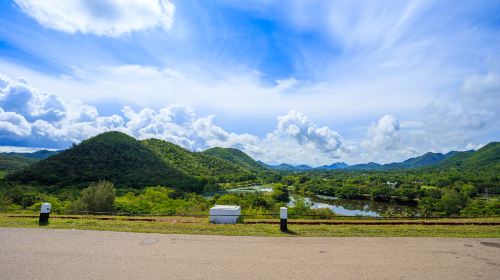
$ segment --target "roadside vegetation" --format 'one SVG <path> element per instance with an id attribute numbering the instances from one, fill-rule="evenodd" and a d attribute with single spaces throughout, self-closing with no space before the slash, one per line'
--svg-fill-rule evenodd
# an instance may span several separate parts
<path id="1" fill-rule="evenodd" d="M 114 213 L 128 215 L 203 215 L 208 213 L 209 208 L 216 204 L 223 205 L 240 205 L 242 209 L 242 214 L 257 217 L 265 217 L 269 215 L 278 213 L 280 207 L 287 206 L 290 199 L 289 191 L 294 188 L 296 192 L 309 193 L 310 189 L 303 187 L 308 185 L 310 180 L 300 183 L 303 178 L 299 176 L 294 184 L 288 186 L 282 183 L 274 183 L 273 192 L 266 193 L 262 192 L 218 194 L 207 200 L 199 194 L 178 191 L 174 189 L 162 186 L 148 187 L 141 189 L 116 189 L 110 181 L 99 181 L 80 191 L 76 189 L 69 189 L 52 193 L 46 193 L 35 187 L 16 185 L 9 188 L 3 188 L 0 192 L 0 208 L 17 209 L 29 209 L 36 213 L 39 209 L 42 202 L 48 202 L 52 204 L 54 210 L 60 213 Z M 327 194 L 343 198 L 383 200 L 395 203 L 408 203 L 417 204 L 422 217 L 449 216 L 479 217 L 496 216 L 500 215 L 500 200 L 494 196 L 487 199 L 478 196 L 477 189 L 469 184 L 464 184 L 458 190 L 454 188 L 440 188 L 429 186 L 422 186 L 416 190 L 381 188 L 370 188 L 370 186 L 327 188 L 334 191 Z M 290 210 L 290 218 L 328 219 L 336 216 L 330 209 L 311 209 L 307 202 L 299 199 Z M 413 199 L 409 202 L 400 198 L 393 198 L 402 193 L 407 196 L 411 193 Z M 328 184 L 329 180 L 319 180 L 313 186 Z M 355 196 L 352 192 L 353 189 L 360 190 Z"/>
<path id="2" fill-rule="evenodd" d="M 65 219 L 51 218 L 49 224 L 43 228 L 62 229 L 71 229 L 134 232 L 149 233 L 182 234 L 222 235 L 253 236 L 286 236 L 291 237 L 295 236 L 314 237 L 448 237 L 471 238 L 500 238 L 500 226 L 470 225 L 354 225 L 345 224 L 337 225 L 323 225 L 289 224 L 290 233 L 286 234 L 280 232 L 278 224 L 251 224 L 219 225 L 210 224 L 207 218 L 179 217 L 163 217 L 158 221 L 151 222 L 147 221 L 129 221 L 124 217 L 115 217 L 111 220 L 101 220 L 102 216 L 87 216 L 80 218 L 73 216 L 73 219 Z M 34 217 L 13 217 L 4 213 L 0 213 L 0 227 L 14 227 L 39 228 L 38 219 Z M 499 221 L 499 218 L 490 218 L 486 221 Z"/>

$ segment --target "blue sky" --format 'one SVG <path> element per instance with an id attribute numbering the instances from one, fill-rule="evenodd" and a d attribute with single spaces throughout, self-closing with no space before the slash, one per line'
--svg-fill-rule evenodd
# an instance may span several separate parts
<path id="1" fill-rule="evenodd" d="M 265 162 L 320 165 L 340 161 L 351 163 L 398 161 L 430 151 L 439 152 L 477 148 L 489 142 L 499 140 L 500 68 L 500 1 L 338 1 L 300 0 L 278 1 L 269 0 L 241 1 L 95 0 L 40 1 L 17 0 L 0 2 L 0 150 L 10 150 L 40 147 L 59 149 L 105 131 L 120 130 L 141 139 L 151 137 L 162 138 L 196 151 L 215 146 L 236 147 Z"/>

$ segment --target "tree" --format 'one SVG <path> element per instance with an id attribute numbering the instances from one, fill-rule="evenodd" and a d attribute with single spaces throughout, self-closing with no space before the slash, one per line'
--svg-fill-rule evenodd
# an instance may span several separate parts
<path id="1" fill-rule="evenodd" d="M 424 216 L 425 217 L 429 215 L 431 215 L 436 211 L 439 200 L 436 199 L 431 197 L 425 197 L 421 199 L 418 206 L 421 212 Z"/>
<path id="2" fill-rule="evenodd" d="M 373 200 L 378 201 L 390 201 L 391 199 L 392 194 L 394 193 L 393 189 L 383 186 L 385 187 L 378 187 L 371 190 L 371 194 L 373 198 Z"/>
<path id="3" fill-rule="evenodd" d="M 476 196 L 477 192 L 477 189 L 471 184 L 463 184 L 460 189 L 460 193 L 461 193 L 466 197 L 472 197 Z"/>
<path id="4" fill-rule="evenodd" d="M 439 204 L 440 208 L 448 215 L 456 214 L 460 213 L 460 210 L 464 207 L 465 201 L 464 197 L 455 191 L 447 191 L 442 197 Z"/>
<path id="5" fill-rule="evenodd" d="M 32 192 L 28 192 L 23 195 L 21 199 L 20 204 L 23 208 L 27 208 L 27 207 L 31 206 L 37 202 L 41 200 L 41 195 L 38 193 Z"/>
<path id="6" fill-rule="evenodd" d="M 289 196 L 288 187 L 284 185 L 280 184 L 279 184 L 275 186 L 274 185 L 272 195 L 273 199 L 274 199 L 279 202 L 289 202 Z"/>
<path id="7" fill-rule="evenodd" d="M 115 198 L 115 189 L 113 183 L 106 181 L 100 181 L 97 183 L 93 183 L 87 188 L 82 191 L 80 200 L 83 204 L 86 211 L 97 212 L 112 212 L 114 209 L 113 205 Z"/>

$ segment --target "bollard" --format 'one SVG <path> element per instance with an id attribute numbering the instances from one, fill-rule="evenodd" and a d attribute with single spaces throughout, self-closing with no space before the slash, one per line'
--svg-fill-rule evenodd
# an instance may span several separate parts
<path id="1" fill-rule="evenodd" d="M 41 206 L 40 210 L 39 225 L 47 225 L 49 221 L 49 216 L 51 209 L 51 204 L 49 203 L 43 203 Z"/>
<path id="2" fill-rule="evenodd" d="M 281 207 L 280 210 L 280 230 L 285 233 L 288 232 L 287 223 L 287 207 Z"/>

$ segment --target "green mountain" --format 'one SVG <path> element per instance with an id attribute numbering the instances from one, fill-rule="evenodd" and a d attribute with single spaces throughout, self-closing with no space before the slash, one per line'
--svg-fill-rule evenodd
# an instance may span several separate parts
<path id="1" fill-rule="evenodd" d="M 267 171 L 268 169 L 263 165 L 255 160 L 245 153 L 237 149 L 231 148 L 226 148 L 214 147 L 201 152 L 203 154 L 210 155 L 210 156 L 225 160 L 237 165 L 248 170 L 255 172 Z"/>
<path id="2" fill-rule="evenodd" d="M 34 152 L 30 153 L 26 153 L 8 152 L 0 153 L 0 171 L 5 171 L 9 172 L 21 169 L 26 167 L 40 160 L 40 159 L 44 159 L 52 155 L 59 153 L 61 151 L 55 151 L 41 150 Z"/>
<path id="3" fill-rule="evenodd" d="M 312 170 L 313 168 L 307 165 L 294 165 L 283 163 L 282 163 L 278 165 L 268 165 L 268 168 L 275 170 L 284 171 L 303 171 Z"/>
<path id="4" fill-rule="evenodd" d="M 425 154 L 414 158 L 408 159 L 402 162 L 392 163 L 382 165 L 384 169 L 405 169 L 430 166 L 436 165 L 448 157 L 454 154 L 453 152 L 448 153 L 445 155 L 441 153 L 435 153 L 429 152 Z"/>
<path id="5" fill-rule="evenodd" d="M 37 161 L 39 160 L 33 158 L 29 158 L 13 155 L 0 154 L 0 171 L 13 171 L 18 170 L 24 168 Z"/>
<path id="6" fill-rule="evenodd" d="M 157 139 L 149 139 L 141 141 L 144 145 L 167 163 L 191 175 L 212 179 L 217 182 L 244 181 L 252 179 L 255 179 L 255 175 L 250 171 L 242 167 L 223 159 L 218 158 L 205 153 L 192 152 L 172 143 Z"/>
<path id="7" fill-rule="evenodd" d="M 190 175 L 171 164 L 163 160 L 139 141 L 123 133 L 117 132 L 107 132 L 91 138 L 69 149 L 33 164 L 20 171 L 7 175 L 7 180 L 44 185 L 57 185 L 61 186 L 78 185 L 83 185 L 103 179 L 111 181 L 119 187 L 132 187 L 136 188 L 159 185 L 167 186 L 186 191 L 201 191 L 204 184 L 203 180 L 194 176 Z"/>
<path id="8" fill-rule="evenodd" d="M 398 162 L 386 164 L 383 165 L 371 162 L 366 164 L 358 164 L 347 167 L 347 169 L 356 170 L 371 170 L 375 171 L 386 170 L 407 169 L 418 168 L 448 168 L 452 167 L 457 168 L 484 168 L 496 166 L 500 166 L 500 142 L 492 142 L 476 151 L 473 150 L 460 152 L 456 151 L 452 151 L 445 154 L 430 152 L 418 157 L 408 159 L 402 162 Z"/>
<path id="9" fill-rule="evenodd" d="M 438 166 L 442 168 L 448 168 L 452 167 L 459 168 L 480 168 L 495 167 L 500 167 L 500 142 L 492 142 L 476 151 L 457 152 L 445 160 L 442 161 Z"/>
<path id="10" fill-rule="evenodd" d="M 353 165 L 345 168 L 345 169 L 354 170 L 384 170 L 384 169 L 383 165 L 373 162 L 368 162 L 370 163 L 359 164 Z"/>
<path id="11" fill-rule="evenodd" d="M 350 166 L 344 162 L 337 162 L 329 165 L 324 165 L 317 168 L 317 169 L 328 170 L 333 170 L 344 169 Z"/>
<path id="12" fill-rule="evenodd" d="M 12 152 L 0 153 L 0 155 L 10 156 L 14 156 L 26 158 L 43 159 L 47 158 L 51 156 L 61 152 L 62 151 L 54 151 L 44 150 L 40 150 L 38 151 L 37 151 L 29 153 L 24 153 Z"/>

